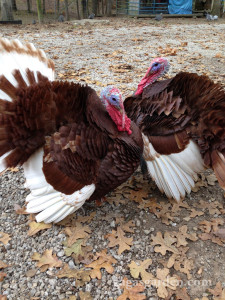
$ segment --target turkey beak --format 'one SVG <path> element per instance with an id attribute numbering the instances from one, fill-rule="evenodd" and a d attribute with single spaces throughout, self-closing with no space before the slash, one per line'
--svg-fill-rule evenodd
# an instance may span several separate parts
<path id="1" fill-rule="evenodd" d="M 125 124 L 125 112 L 124 108 L 119 107 L 119 112 L 121 113 L 122 117 L 122 127 L 124 130 Z"/>

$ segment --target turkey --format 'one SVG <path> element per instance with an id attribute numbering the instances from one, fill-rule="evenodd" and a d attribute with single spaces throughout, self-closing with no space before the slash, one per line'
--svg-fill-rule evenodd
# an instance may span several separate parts
<path id="1" fill-rule="evenodd" d="M 185 196 L 185 192 L 190 193 L 192 188 L 195 184 L 196 175 L 206 168 L 212 168 L 216 176 L 221 187 L 225 190 L 225 92 L 222 86 L 213 82 L 208 76 L 200 76 L 194 73 L 180 72 L 173 78 L 157 81 L 158 78 L 168 71 L 169 67 L 168 61 L 164 58 L 157 58 L 152 61 L 146 74 L 140 82 L 134 95 L 126 98 L 124 104 L 125 109 L 128 117 L 138 125 L 141 130 L 144 143 L 144 160 L 143 167 L 153 179 L 161 192 L 164 192 L 168 198 L 173 198 L 178 201 Z"/>
<path id="2" fill-rule="evenodd" d="M 39 222 L 58 222 L 81 207 L 86 200 L 98 200 L 130 177 L 139 165 L 143 149 L 143 143 L 140 130 L 125 114 L 122 97 L 118 89 L 111 86 L 104 89 L 101 94 L 101 100 L 92 88 L 70 82 L 54 81 L 54 63 L 48 59 L 43 51 L 35 48 L 31 43 L 23 44 L 17 40 L 0 39 L 0 63 L 1 67 L 0 90 L 0 172 L 9 167 L 23 165 L 26 181 L 25 185 L 31 192 L 26 199 L 28 213 L 38 213 L 35 218 Z"/>

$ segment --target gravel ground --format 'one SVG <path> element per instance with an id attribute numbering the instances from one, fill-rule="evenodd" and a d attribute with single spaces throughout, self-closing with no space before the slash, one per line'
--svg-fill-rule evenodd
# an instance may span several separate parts
<path id="1" fill-rule="evenodd" d="M 73 269 L 80 269 L 84 264 L 75 262 L 71 256 L 66 256 L 63 242 L 66 237 L 63 225 L 53 225 L 50 229 L 40 232 L 33 236 L 28 236 L 30 218 L 26 215 L 20 215 L 15 212 L 14 204 L 23 205 L 28 191 L 23 188 L 24 178 L 22 170 L 14 172 L 8 171 L 1 176 L 0 205 L 0 231 L 11 235 L 11 239 L 6 245 L 0 244 L 0 259 L 10 266 L 3 270 L 7 275 L 0 284 L 0 294 L 6 295 L 9 300 L 38 299 L 76 299 L 71 296 L 82 298 L 81 291 L 90 293 L 85 299 L 116 299 L 123 291 L 118 287 L 125 276 L 135 284 L 141 280 L 132 278 L 128 265 L 133 261 L 153 259 L 148 271 L 155 275 L 158 267 L 163 269 L 171 254 L 167 252 L 165 256 L 156 252 L 152 244 L 151 234 L 155 236 L 157 232 L 167 232 L 178 231 L 181 226 L 187 225 L 189 232 L 202 233 L 199 228 L 199 222 L 220 217 L 224 223 L 224 195 L 217 183 L 207 184 L 208 172 L 199 179 L 199 188 L 184 200 L 191 209 L 197 209 L 203 215 L 184 220 L 190 213 L 190 209 L 183 207 L 166 225 L 161 214 L 159 218 L 147 208 L 142 209 L 133 201 L 129 201 L 132 195 L 124 198 L 124 193 L 134 188 L 139 189 L 142 194 L 144 187 L 148 193 L 147 199 L 157 198 L 157 202 L 165 207 L 164 215 L 167 215 L 168 199 L 159 193 L 153 182 L 147 185 L 138 171 L 123 189 L 117 189 L 116 194 L 121 203 L 105 202 L 100 206 L 85 204 L 83 210 L 78 211 L 74 218 L 96 212 L 95 216 L 89 225 L 92 232 L 86 244 L 93 248 L 92 253 L 99 252 L 103 249 L 108 248 L 108 252 L 117 260 L 112 275 L 102 268 L 102 280 L 96 278 L 78 288 L 75 278 L 59 278 L 55 276 L 56 268 L 41 272 L 32 258 L 34 252 L 42 253 L 47 249 L 52 249 L 59 259 L 68 264 Z M 104 85 L 116 84 L 126 96 L 133 92 L 140 78 L 145 72 L 152 58 L 159 56 L 167 56 L 172 66 L 171 76 L 182 70 L 206 74 L 216 81 L 225 83 L 225 58 L 224 54 L 225 34 L 225 19 L 210 23 L 203 19 L 164 19 L 160 22 L 148 19 L 109 19 L 108 24 L 99 23 L 80 25 L 74 23 L 16 26 L 1 26 L 1 36 L 9 38 L 18 38 L 22 41 L 32 42 L 38 47 L 44 49 L 56 63 L 56 76 L 60 79 L 66 79 L 88 83 L 99 92 Z M 219 245 L 209 240 L 204 241 L 200 238 L 196 241 L 188 241 L 187 259 L 194 261 L 190 273 L 197 284 L 188 284 L 187 275 L 172 268 L 169 275 L 176 274 L 183 282 L 191 299 L 212 299 L 211 293 L 207 292 L 209 288 L 213 289 L 218 281 L 225 289 L 225 258 L 224 243 Z M 108 241 L 105 236 L 117 227 L 115 217 L 121 217 L 128 221 L 134 220 L 134 233 L 126 233 L 127 237 L 133 237 L 133 246 L 119 256 L 117 247 L 109 248 Z M 160 299 L 155 287 L 148 287 L 144 290 L 147 299 Z M 166 299 L 187 299 L 183 291 L 182 297 L 170 296 Z M 209 280 L 207 285 L 199 284 L 202 280 Z M 27 271 L 35 269 L 33 276 Z M 216 203 L 212 212 L 207 207 L 212 207 Z M 206 207 L 203 207 L 201 200 L 205 203 Z"/>

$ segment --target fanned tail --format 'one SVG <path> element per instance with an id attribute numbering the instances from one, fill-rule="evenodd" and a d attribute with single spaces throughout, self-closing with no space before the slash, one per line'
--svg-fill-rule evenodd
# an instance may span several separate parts
<path id="1" fill-rule="evenodd" d="M 178 201 L 185 197 L 185 194 L 191 192 L 191 188 L 194 187 L 197 174 L 198 173 L 204 170 L 204 163 L 198 148 L 196 144 L 191 140 L 189 144 L 184 150 L 179 153 L 167 155 L 156 155 L 153 161 L 147 161 L 148 170 L 150 175 L 160 190 L 160 191 L 165 193 L 168 198 L 172 198 Z"/>
<path id="2" fill-rule="evenodd" d="M 90 198 L 95 189 L 95 185 L 93 184 L 85 186 L 81 189 L 75 192 L 70 195 L 65 194 L 55 190 L 46 180 L 42 170 L 43 164 L 43 149 L 40 149 L 35 152 L 23 166 L 26 179 L 25 187 L 30 189 L 31 193 L 27 196 L 26 200 L 27 204 L 27 212 L 32 213 L 37 213 L 36 218 L 37 222 L 41 222 L 44 221 L 45 223 L 58 222 L 65 218 L 68 215 L 74 212 L 82 206 L 86 200 Z"/>

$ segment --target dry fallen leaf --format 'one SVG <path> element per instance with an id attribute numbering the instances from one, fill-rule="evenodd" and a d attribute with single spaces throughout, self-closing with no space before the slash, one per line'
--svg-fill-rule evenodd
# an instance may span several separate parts
<path id="1" fill-rule="evenodd" d="M 14 209 L 16 213 L 16 214 L 23 215 L 30 214 L 26 212 L 26 206 L 20 207 L 17 203 L 14 205 Z"/>
<path id="2" fill-rule="evenodd" d="M 110 242 L 109 241 L 108 247 L 114 247 L 118 245 L 119 245 L 118 253 L 119 255 L 126 250 L 130 250 L 130 246 L 132 245 L 133 238 L 130 238 L 126 237 L 124 232 L 121 227 L 118 227 L 116 232 L 114 229 L 111 234 L 106 235 Z"/>
<path id="3" fill-rule="evenodd" d="M 166 289 L 167 287 L 175 291 L 178 285 L 178 281 L 177 277 L 171 277 L 169 274 L 169 269 L 165 268 L 164 269 L 160 269 L 158 268 L 156 272 L 156 276 L 158 280 L 155 280 L 152 282 L 155 287 L 157 288 L 157 292 L 158 296 L 164 299 L 168 296 L 168 290 Z"/>
<path id="4" fill-rule="evenodd" d="M 68 264 L 66 264 L 56 275 L 57 277 L 62 278 L 66 277 L 69 278 L 75 278 L 76 280 L 76 287 L 78 287 L 82 286 L 91 280 L 91 270 L 85 270 L 84 268 L 78 269 L 80 270 L 74 269 L 70 269 Z"/>
<path id="5" fill-rule="evenodd" d="M 144 283 L 150 280 L 154 279 L 154 276 L 150 273 L 145 270 L 152 264 L 152 260 L 151 259 L 147 259 L 142 262 L 138 262 L 138 265 L 137 263 L 133 261 L 128 265 L 130 269 L 130 272 L 133 278 L 138 279 L 140 276 Z"/>
<path id="6" fill-rule="evenodd" d="M 90 293 L 91 292 L 86 292 L 80 291 L 79 294 L 80 300 L 92 300 L 93 299 Z"/>
<path id="7" fill-rule="evenodd" d="M 0 243 L 1 241 L 4 245 L 8 244 L 9 240 L 11 240 L 10 235 L 6 233 L 2 232 L 0 232 Z"/>
<path id="8" fill-rule="evenodd" d="M 85 265 L 85 267 L 91 268 L 94 270 L 91 270 L 91 276 L 93 279 L 96 278 L 101 279 L 102 275 L 101 273 L 101 269 L 104 268 L 107 272 L 111 274 L 114 272 L 114 267 L 111 265 L 117 263 L 117 260 L 112 257 L 112 256 L 107 254 L 107 249 L 105 249 L 100 252 L 101 253 L 96 253 L 95 258 L 94 256 L 94 261 L 89 264 Z"/>
<path id="9" fill-rule="evenodd" d="M 0 272 L 0 282 L 1 282 L 5 279 L 3 278 L 7 276 L 7 274 L 3 272 L 2 272 Z M 0 300 L 1 300 L 1 294 L 0 296 Z M 2 299 L 4 299 L 3 297 Z M 5 297 L 5 299 L 6 299 L 6 298 Z"/>
<path id="10" fill-rule="evenodd" d="M 79 239 L 88 238 L 90 233 L 91 233 L 91 229 L 86 225 L 87 226 L 83 226 L 79 223 L 76 223 L 76 226 L 71 227 L 67 227 L 65 228 L 65 232 L 69 237 L 67 243 L 68 247 L 70 247 Z"/>
<path id="11" fill-rule="evenodd" d="M 139 294 L 145 290 L 145 287 L 140 283 L 133 287 L 130 284 L 130 283 L 126 277 L 123 280 L 122 285 L 119 287 L 124 290 L 122 295 L 121 295 L 116 299 L 119 300 L 128 300 L 126 299 L 135 300 L 142 300 L 146 299 L 146 296 L 143 294 Z"/>
<path id="12" fill-rule="evenodd" d="M 120 226 L 122 230 L 130 233 L 134 233 L 134 229 L 131 227 L 135 227 L 135 225 L 133 221 L 131 220 L 127 222 L 125 222 L 123 218 L 121 218 L 117 217 L 116 220 L 116 222 L 115 223 L 120 225 Z"/>
<path id="13" fill-rule="evenodd" d="M 224 290 L 223 290 L 221 282 L 218 282 L 215 287 L 214 289 L 210 289 L 210 287 L 208 290 L 212 295 L 216 297 L 220 297 L 222 294 Z M 222 298 L 221 300 L 223 300 Z"/>
<path id="14" fill-rule="evenodd" d="M 48 249 L 43 253 L 42 257 L 39 253 L 35 252 L 32 257 L 33 260 L 37 260 L 37 267 L 40 267 L 40 271 L 43 272 L 44 272 L 49 268 L 57 267 L 56 268 L 63 266 L 62 265 L 62 261 L 61 261 L 57 258 L 56 254 L 52 254 L 52 249 Z"/>
<path id="15" fill-rule="evenodd" d="M 26 274 L 27 277 L 31 277 L 35 276 L 38 270 L 39 269 L 31 269 L 27 271 Z"/>
<path id="16" fill-rule="evenodd" d="M 64 241 L 63 243 L 66 247 L 64 250 L 64 251 L 67 256 L 71 256 L 71 253 L 76 263 L 79 263 L 84 260 L 89 256 L 90 252 L 93 248 L 90 246 L 86 246 L 86 240 L 84 239 L 78 239 L 75 243 L 70 246 L 72 247 L 67 247 L 68 243 L 68 240 Z"/>
<path id="17" fill-rule="evenodd" d="M 188 295 L 186 287 L 182 287 L 184 288 L 179 288 L 175 291 L 169 291 L 168 297 L 165 298 L 165 300 L 170 300 L 174 294 L 176 300 L 190 300 L 190 296 Z M 205 299 L 201 298 L 203 299 L 201 300 L 207 300 Z"/>
<path id="18" fill-rule="evenodd" d="M 151 239 L 154 241 L 151 243 L 154 247 L 154 245 L 159 245 L 161 246 L 156 246 L 154 249 L 155 252 L 158 252 L 162 254 L 163 255 L 165 255 L 167 251 L 172 252 L 178 254 L 179 252 L 179 250 L 173 244 L 177 242 L 177 239 L 171 236 L 171 233 L 167 232 L 165 232 L 164 237 L 163 237 L 161 232 L 157 232 L 156 236 L 151 235 Z"/>
<path id="19" fill-rule="evenodd" d="M 198 240 L 198 238 L 196 234 L 197 233 L 188 234 L 187 231 L 188 228 L 187 225 L 184 225 L 179 228 L 179 232 L 177 232 L 173 231 L 174 236 L 176 236 L 177 240 L 177 247 L 184 246 L 185 246 L 189 243 L 185 240 L 188 239 L 194 241 Z"/>
<path id="20" fill-rule="evenodd" d="M 52 224 L 47 224 L 43 222 L 38 223 L 34 221 L 33 221 L 29 223 L 29 226 L 30 228 L 28 232 L 28 236 L 32 236 L 39 232 L 39 231 L 51 228 L 52 226 Z"/>
<path id="21" fill-rule="evenodd" d="M 6 268 L 10 265 L 8 265 L 2 261 L 0 259 L 0 269 Z"/>

